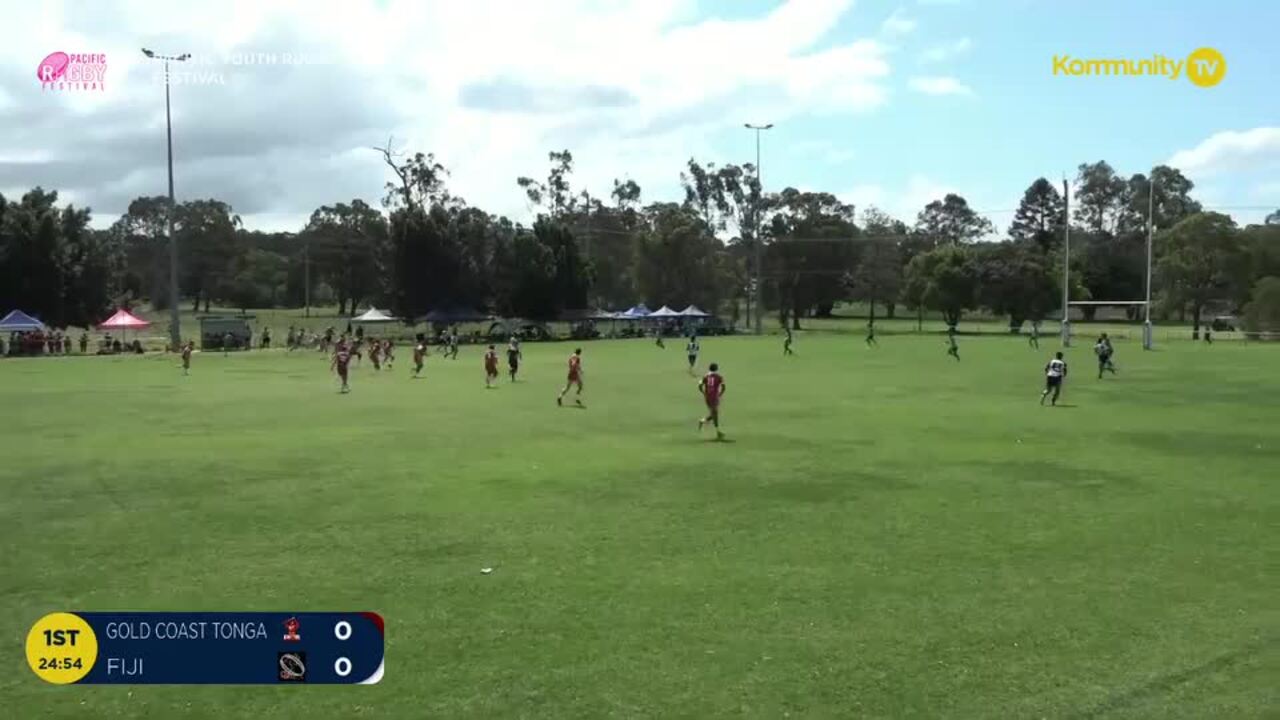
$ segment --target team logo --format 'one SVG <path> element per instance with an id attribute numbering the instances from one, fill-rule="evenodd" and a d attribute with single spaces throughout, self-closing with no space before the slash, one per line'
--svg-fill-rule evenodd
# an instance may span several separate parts
<path id="1" fill-rule="evenodd" d="M 299 633 L 300 623 L 296 618 L 292 617 L 282 622 L 286 630 L 282 640 L 294 642 L 301 640 Z"/>
<path id="2" fill-rule="evenodd" d="M 278 679 L 283 682 L 305 682 L 306 668 L 306 652 L 279 652 L 278 657 Z"/>

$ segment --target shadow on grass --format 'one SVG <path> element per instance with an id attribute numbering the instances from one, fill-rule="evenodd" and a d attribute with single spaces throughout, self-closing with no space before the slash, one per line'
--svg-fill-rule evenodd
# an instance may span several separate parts
<path id="1" fill-rule="evenodd" d="M 1268 638 L 1249 643 L 1235 650 L 1218 655 L 1200 664 L 1178 672 L 1168 673 L 1147 682 L 1114 694 L 1093 708 L 1072 716 L 1081 720 L 1102 718 L 1114 713 L 1123 714 L 1141 703 L 1173 691 L 1180 686 L 1228 669 L 1259 654 L 1276 645 L 1276 638 Z"/>

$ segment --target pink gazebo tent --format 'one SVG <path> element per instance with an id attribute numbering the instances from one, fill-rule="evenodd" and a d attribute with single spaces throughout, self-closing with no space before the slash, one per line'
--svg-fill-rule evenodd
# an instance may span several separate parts
<path id="1" fill-rule="evenodd" d="M 136 330 L 145 328 L 151 326 L 150 322 L 139 318 L 133 315 L 125 309 L 121 308 L 116 311 L 110 318 L 98 325 L 98 329 L 103 330 L 117 330 L 121 331 L 123 337 L 127 337 L 127 331 L 131 329 Z"/>
<path id="2" fill-rule="evenodd" d="M 143 320 L 133 315 L 124 309 L 120 309 L 108 319 L 97 326 L 100 329 L 107 330 L 116 329 L 121 330 L 146 328 L 151 324 L 149 321 Z"/>

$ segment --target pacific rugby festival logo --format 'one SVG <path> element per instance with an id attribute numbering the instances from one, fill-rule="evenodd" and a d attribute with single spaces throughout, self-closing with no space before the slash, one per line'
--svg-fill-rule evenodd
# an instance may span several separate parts
<path id="1" fill-rule="evenodd" d="M 1063 75 L 1071 77 L 1090 76 L 1141 76 L 1164 77 L 1174 81 L 1184 76 L 1196 86 L 1207 88 L 1217 85 L 1225 76 L 1227 64 L 1222 54 L 1214 48 L 1202 47 L 1192 52 L 1184 59 L 1177 59 L 1158 54 L 1149 57 L 1134 59 L 1104 58 L 1079 58 L 1066 54 L 1053 56 L 1052 71 L 1055 76 Z"/>
<path id="2" fill-rule="evenodd" d="M 80 53 L 70 54 L 57 50 L 44 58 L 37 67 L 37 77 L 43 90 L 62 91 L 72 90 L 95 91 L 105 91 L 105 76 L 107 68 L 106 54 L 100 53 Z"/>

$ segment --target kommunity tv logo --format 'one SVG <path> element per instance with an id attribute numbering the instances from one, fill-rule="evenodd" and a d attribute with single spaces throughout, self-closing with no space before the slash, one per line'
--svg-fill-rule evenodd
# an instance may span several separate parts
<path id="1" fill-rule="evenodd" d="M 1080 58 L 1067 54 L 1053 55 L 1052 72 L 1054 76 L 1080 77 L 1107 76 L 1134 76 L 1161 77 L 1176 81 L 1184 77 L 1198 87 L 1207 88 L 1219 84 L 1225 76 L 1227 64 L 1222 54 L 1214 48 L 1204 47 L 1192 51 L 1184 60 L 1159 54 L 1141 58 Z"/>

